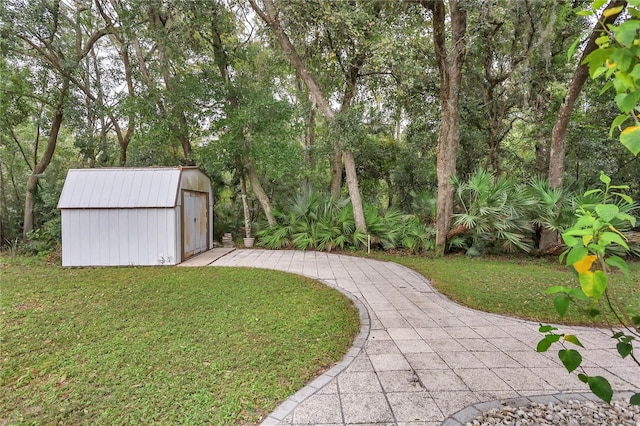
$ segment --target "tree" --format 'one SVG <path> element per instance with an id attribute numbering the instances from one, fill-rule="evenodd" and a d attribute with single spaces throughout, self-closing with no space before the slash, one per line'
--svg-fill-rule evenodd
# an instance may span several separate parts
<path id="1" fill-rule="evenodd" d="M 311 74 L 281 24 L 279 14 L 272 0 L 263 0 L 264 9 L 259 7 L 255 0 L 250 0 L 251 6 L 262 20 L 268 25 L 300 79 L 304 82 L 314 100 L 317 107 L 328 121 L 332 123 L 335 119 L 335 114 L 327 98 L 316 81 L 315 77 Z M 351 149 L 342 149 L 342 158 L 347 179 L 347 185 L 354 213 L 354 217 L 357 229 L 366 234 L 367 230 L 358 183 L 354 157 Z M 348 67 L 352 77 L 346 83 L 343 104 L 347 108 L 355 94 L 355 82 L 364 58 L 353 58 Z M 333 184 L 333 192 L 337 185 Z"/>
<path id="2" fill-rule="evenodd" d="M 598 48 L 596 41 L 606 26 L 614 22 L 623 10 L 627 3 L 623 0 L 611 0 L 594 26 L 582 53 L 563 102 L 558 113 L 552 132 L 549 160 L 549 171 L 548 176 L 551 189 L 561 187 L 564 181 L 566 142 L 567 129 L 575 104 L 585 83 L 589 76 L 589 67 L 583 63 L 586 57 Z M 542 250 L 556 243 L 558 238 L 556 233 L 548 229 L 544 229 L 541 237 L 540 246 Z"/>
<path id="3" fill-rule="evenodd" d="M 473 20 L 469 35 L 469 48 L 466 60 L 462 119 L 464 124 L 477 128 L 486 144 L 486 161 L 483 167 L 498 176 L 503 170 L 503 165 L 507 163 L 514 168 L 522 165 L 506 161 L 502 151 L 503 142 L 511 135 L 514 127 L 529 121 L 533 114 L 538 118 L 543 115 L 530 110 L 537 108 L 548 107 L 547 96 L 540 97 L 540 89 L 547 90 L 554 80 L 563 75 L 554 60 L 558 56 L 565 57 L 565 46 L 556 47 L 568 38 L 574 38 L 574 34 L 568 31 L 576 26 L 567 16 L 568 5 L 555 1 L 528 1 L 508 2 L 501 0 L 493 0 L 471 10 L 469 20 Z M 532 121 L 540 129 L 540 119 Z M 463 150 L 471 144 L 476 143 L 472 141 L 463 146 Z M 543 173 L 548 173 L 545 166 Z"/>
<path id="4" fill-rule="evenodd" d="M 582 52 L 580 60 L 577 66 L 563 102 L 558 113 L 552 134 L 549 163 L 549 179 L 551 187 L 554 188 L 562 186 L 564 174 L 567 129 L 573 109 L 583 87 L 589 76 L 589 69 L 583 60 L 591 53 L 598 48 L 596 41 L 602 34 L 604 28 L 615 21 L 622 12 L 627 3 L 625 0 L 611 0 L 603 11 L 601 16 L 596 23 Z"/>
<path id="5" fill-rule="evenodd" d="M 15 32 L 15 36 L 22 43 L 13 45 L 16 57 L 32 61 L 34 67 L 52 67 L 56 73 L 54 87 L 51 91 L 55 94 L 53 100 L 48 104 L 51 108 L 50 118 L 51 122 L 46 145 L 41 157 L 38 159 L 38 146 L 34 148 L 33 168 L 26 185 L 23 232 L 25 239 L 34 226 L 34 197 L 38 187 L 38 181 L 49 165 L 53 157 L 64 115 L 65 103 L 72 83 L 81 89 L 83 85 L 77 74 L 81 64 L 98 41 L 110 31 L 109 27 L 95 29 L 84 24 L 84 17 L 91 14 L 91 10 L 77 3 L 74 9 L 70 9 L 61 1 L 49 2 L 34 2 L 26 6 L 19 3 L 10 3 L 5 11 Z"/>
<path id="6" fill-rule="evenodd" d="M 449 229 L 453 212 L 453 199 L 455 191 L 452 181 L 456 171 L 456 162 L 460 140 L 460 113 L 459 102 L 462 78 L 462 68 L 465 60 L 466 46 L 465 36 L 467 21 L 467 14 L 464 6 L 456 0 L 449 1 L 449 20 L 451 27 L 451 34 L 449 44 L 446 35 L 446 8 L 443 0 L 423 1 L 419 3 L 425 8 L 431 11 L 435 53 L 440 79 L 440 88 L 441 118 L 437 152 L 437 179 L 438 183 L 437 198 L 436 237 L 436 253 L 440 255 L 444 254 L 447 233 Z"/>

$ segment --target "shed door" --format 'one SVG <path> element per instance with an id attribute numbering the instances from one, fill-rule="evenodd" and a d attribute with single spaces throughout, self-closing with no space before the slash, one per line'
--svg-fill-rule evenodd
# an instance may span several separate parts
<path id="1" fill-rule="evenodd" d="M 182 216 L 183 228 L 183 260 L 196 254 L 207 250 L 208 248 L 208 195 L 207 193 L 183 190 Z"/>

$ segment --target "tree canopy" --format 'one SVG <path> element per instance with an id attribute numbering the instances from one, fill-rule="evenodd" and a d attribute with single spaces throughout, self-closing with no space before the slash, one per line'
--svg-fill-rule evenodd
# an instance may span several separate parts
<path id="1" fill-rule="evenodd" d="M 354 244 L 376 234 L 376 221 L 392 210 L 413 215 L 416 226 L 433 226 L 436 247 L 440 253 L 456 246 L 464 197 L 463 183 L 483 169 L 499 183 L 512 178 L 522 183 L 552 177 L 551 187 L 582 188 L 596 182 L 600 170 L 629 184 L 632 195 L 640 193 L 640 167 L 608 129 L 633 116 L 639 93 L 633 85 L 623 86 L 624 63 L 615 70 L 599 69 L 609 58 L 599 55 L 583 65 L 582 58 L 616 40 L 629 49 L 635 49 L 626 39 L 638 27 L 624 26 L 606 36 L 603 27 L 629 19 L 625 1 L 602 2 L 586 17 L 584 2 L 541 0 L 491 1 L 425 0 L 385 1 L 307 0 L 181 0 L 172 2 L 137 0 L 5 0 L 0 6 L 0 242 L 4 244 L 39 233 L 55 237 L 60 225 L 55 206 L 67 168 L 198 165 L 210 175 L 216 187 L 216 235 L 257 225 L 257 230 L 284 223 L 283 211 L 304 188 L 328 193 L 339 203 L 344 196 L 353 217 Z M 592 77 L 607 73 L 619 94 L 614 98 L 600 92 L 601 83 L 585 79 L 590 70 Z M 623 142 L 637 154 L 635 128 L 623 134 Z M 476 229 L 467 242 L 472 245 L 483 231 Z M 533 247 L 539 235 L 521 246 Z"/>

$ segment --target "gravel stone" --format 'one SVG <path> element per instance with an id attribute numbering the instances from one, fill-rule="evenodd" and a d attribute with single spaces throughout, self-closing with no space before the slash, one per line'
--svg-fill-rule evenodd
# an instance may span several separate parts
<path id="1" fill-rule="evenodd" d="M 515 407 L 506 405 L 487 411 L 470 422 L 466 422 L 466 426 L 482 426 L 497 425 L 532 426 L 542 425 L 553 426 L 597 426 L 604 425 L 627 426 L 640 426 L 640 406 L 630 405 L 627 401 L 619 400 L 612 401 L 611 405 L 597 401 L 581 401 L 571 400 L 561 403 L 540 404 L 533 401 L 528 407 Z"/>

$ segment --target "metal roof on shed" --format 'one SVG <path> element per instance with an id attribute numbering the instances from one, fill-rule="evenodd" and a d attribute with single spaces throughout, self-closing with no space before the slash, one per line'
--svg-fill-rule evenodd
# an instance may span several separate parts
<path id="1" fill-rule="evenodd" d="M 128 208 L 171 207 L 176 206 L 182 168 L 146 168 L 142 169 L 122 168 L 105 168 L 101 169 L 69 169 L 58 204 L 59 209 L 86 208 Z"/>

